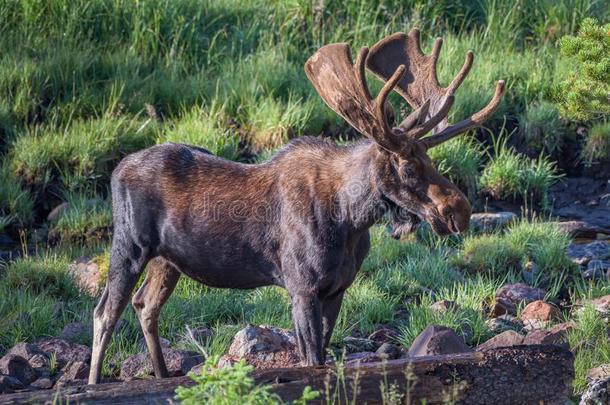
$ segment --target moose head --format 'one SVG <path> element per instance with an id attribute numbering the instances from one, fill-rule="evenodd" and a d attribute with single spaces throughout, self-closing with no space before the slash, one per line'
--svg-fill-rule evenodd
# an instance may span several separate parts
<path id="1" fill-rule="evenodd" d="M 442 234 L 459 233 L 468 228 L 471 211 L 469 202 L 460 190 L 437 171 L 427 154 L 427 150 L 481 124 L 491 116 L 500 103 L 504 90 L 504 80 L 497 83 L 494 96 L 486 107 L 459 123 L 450 125 L 447 116 L 454 101 L 456 91 L 468 74 L 473 62 L 473 53 L 469 51 L 461 70 L 446 88 L 439 84 L 436 68 L 443 40 L 437 37 L 430 55 L 424 55 L 420 45 L 420 31 L 414 28 L 409 34 L 397 33 L 384 38 L 370 49 L 362 47 L 353 65 L 349 45 L 342 43 L 327 45 L 319 49 L 305 64 L 306 74 L 326 104 L 358 131 L 375 142 L 381 151 L 376 158 L 376 181 L 378 189 L 389 204 L 394 222 L 394 237 L 409 231 L 422 219 L 429 223 L 435 232 Z M 397 127 L 392 128 L 389 120 L 395 113 L 386 101 L 393 89 L 414 109 Z M 365 78 L 365 66 L 385 83 L 376 98 L 371 97 Z"/>

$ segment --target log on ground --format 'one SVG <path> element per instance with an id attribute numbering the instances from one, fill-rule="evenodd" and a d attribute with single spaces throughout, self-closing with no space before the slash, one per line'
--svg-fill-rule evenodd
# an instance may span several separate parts
<path id="1" fill-rule="evenodd" d="M 536 346 L 516 346 L 481 352 L 403 359 L 350 366 L 339 370 L 335 367 L 309 367 L 255 371 L 252 376 L 259 383 L 271 384 L 272 390 L 284 400 L 289 401 L 299 397 L 305 387 L 309 386 L 321 392 L 320 400 L 329 399 L 336 403 L 347 403 L 356 398 L 357 403 L 380 403 L 390 390 L 403 396 L 402 402 L 436 404 L 449 402 L 468 404 L 522 404 L 526 403 L 563 404 L 572 393 L 572 381 L 574 376 L 573 355 L 568 349 L 560 346 L 540 345 Z M 172 403 L 176 386 L 189 386 L 194 383 L 187 377 L 179 377 L 87 386 L 69 387 L 59 390 L 28 392 L 0 396 L 0 404 L 43 403 L 59 400 L 63 403 L 113 404 Z"/>

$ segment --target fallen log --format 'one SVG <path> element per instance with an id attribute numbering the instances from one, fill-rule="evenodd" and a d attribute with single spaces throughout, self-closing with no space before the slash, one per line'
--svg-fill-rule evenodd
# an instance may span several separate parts
<path id="1" fill-rule="evenodd" d="M 272 390 L 286 401 L 297 399 L 307 385 L 321 392 L 320 400 L 338 403 L 379 403 L 388 398 L 389 392 L 402 396 L 401 403 L 418 403 L 436 404 L 449 402 L 468 404 L 563 404 L 572 392 L 571 386 L 574 375 L 573 356 L 567 348 L 557 346 L 542 345 L 538 346 L 516 346 L 481 352 L 404 359 L 355 365 L 342 368 L 332 367 L 307 367 L 254 371 L 253 378 L 259 383 L 271 384 Z M 176 386 L 190 386 L 194 383 L 187 377 L 179 377 L 85 386 L 68 387 L 57 391 L 53 390 L 18 393 L 0 396 L 0 404 L 43 403 L 57 401 L 61 403 L 116 404 L 171 403 Z"/>

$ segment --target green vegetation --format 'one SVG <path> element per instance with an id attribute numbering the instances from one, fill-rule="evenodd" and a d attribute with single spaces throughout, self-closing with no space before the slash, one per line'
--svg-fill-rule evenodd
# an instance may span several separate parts
<path id="1" fill-rule="evenodd" d="M 549 223 L 536 221 L 530 223 L 521 221 L 510 225 L 505 232 L 488 235 L 472 235 L 465 238 L 462 247 L 453 261 L 455 265 L 471 273 L 481 273 L 501 277 L 518 272 L 527 262 L 533 262 L 537 270 L 533 280 L 535 285 L 542 285 L 548 289 L 555 280 L 563 278 L 574 271 L 575 266 L 564 254 L 570 241 L 569 237 L 554 225 Z"/>
<path id="2" fill-rule="evenodd" d="M 600 24 L 594 19 L 588 18 L 583 21 L 577 36 L 567 36 L 561 39 L 560 44 L 562 54 L 572 59 L 574 67 L 567 78 L 559 84 L 556 93 L 564 116 L 578 120 L 587 120 L 596 119 L 610 115 L 610 104 L 609 100 L 610 88 L 610 41 L 610 23 Z"/>
<path id="3" fill-rule="evenodd" d="M 248 375 L 254 368 L 248 365 L 242 360 L 231 367 L 221 368 L 215 367 L 219 357 L 213 357 L 204 362 L 200 376 L 191 372 L 190 376 L 197 384 L 190 388 L 180 387 L 176 390 L 178 400 L 185 405 L 194 405 L 204 403 L 219 405 L 229 405 L 238 403 L 252 405 L 283 404 L 282 399 L 270 391 L 270 386 L 264 385 L 256 385 L 253 379 Z M 298 404 L 304 404 L 319 397 L 319 393 L 307 387 L 304 391 L 302 397 L 291 403 Z"/>
<path id="4" fill-rule="evenodd" d="M 555 105 L 546 101 L 533 103 L 527 106 L 525 113 L 520 116 L 520 125 L 527 145 L 539 153 L 543 151 L 549 155 L 556 156 L 560 154 L 564 141 L 563 137 L 566 130 L 560 121 L 559 110 Z"/>
<path id="5" fill-rule="evenodd" d="M 587 137 L 586 142 L 581 153 L 583 159 L 588 166 L 590 166 L 597 162 L 610 162 L 610 122 L 604 122 L 602 123 L 597 123 L 592 126 Z"/>

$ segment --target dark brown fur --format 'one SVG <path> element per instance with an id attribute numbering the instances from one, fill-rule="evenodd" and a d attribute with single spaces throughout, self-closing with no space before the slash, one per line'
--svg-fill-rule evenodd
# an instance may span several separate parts
<path id="1" fill-rule="evenodd" d="M 154 264 L 133 300 L 152 357 L 156 376 L 167 376 L 157 332 L 157 318 L 181 273 L 212 287 L 253 288 L 266 285 L 278 285 L 287 289 L 293 301 L 293 317 L 302 359 L 309 364 L 322 364 L 344 292 L 351 284 L 369 249 L 369 227 L 389 211 L 396 213 L 401 209 L 427 220 L 439 234 L 454 232 L 467 228 L 470 208 L 462 193 L 436 172 L 422 148 L 408 160 L 396 156 L 367 141 L 346 147 L 314 138 L 305 137 L 293 141 L 268 162 L 260 165 L 246 165 L 218 158 L 199 148 L 176 144 L 159 145 L 126 157 L 115 170 L 112 178 L 114 233 L 108 282 L 94 316 L 95 331 L 91 383 L 98 382 L 104 351 L 114 326 L 146 264 L 154 257 Z"/>

